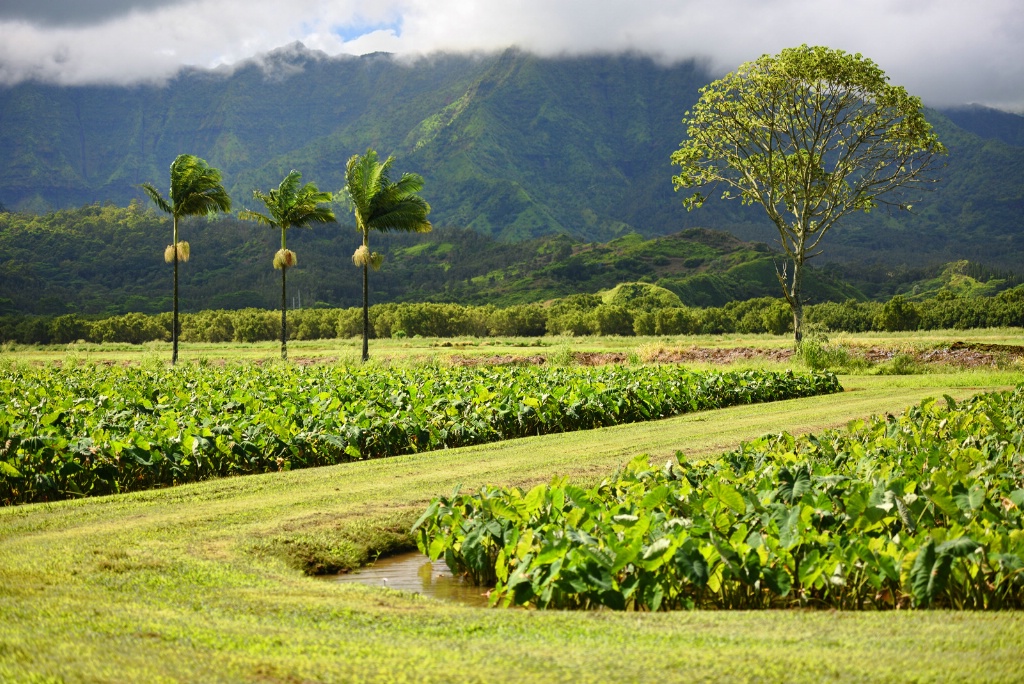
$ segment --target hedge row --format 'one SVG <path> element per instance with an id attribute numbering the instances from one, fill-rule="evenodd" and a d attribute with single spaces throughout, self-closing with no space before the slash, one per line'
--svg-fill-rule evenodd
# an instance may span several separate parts
<path id="1" fill-rule="evenodd" d="M 384 304 L 370 307 L 371 337 L 382 338 L 409 336 L 440 337 L 472 336 L 611 335 L 658 335 L 742 333 L 784 334 L 792 331 L 792 317 L 787 304 L 781 299 L 759 298 L 715 308 L 671 307 L 649 310 L 606 304 L 597 295 L 575 295 L 547 304 L 526 304 L 503 308 L 434 303 Z M 898 296 L 886 302 L 822 303 L 806 307 L 806 321 L 833 332 L 895 331 L 1024 326 L 1024 285 L 988 298 L 939 298 L 915 303 Z M 130 314 L 92 320 L 72 314 L 55 317 L 0 317 L 0 342 L 31 344 L 66 344 L 74 341 L 140 343 L 171 338 L 171 314 Z M 182 342 L 244 342 L 272 341 L 279 338 L 280 312 L 256 309 L 206 311 L 182 316 Z M 297 309 L 289 313 L 289 338 L 294 340 L 347 338 L 362 335 L 361 309 Z"/>

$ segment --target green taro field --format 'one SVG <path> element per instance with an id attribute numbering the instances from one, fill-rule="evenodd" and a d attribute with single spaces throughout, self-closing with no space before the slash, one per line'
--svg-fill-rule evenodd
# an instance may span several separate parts
<path id="1" fill-rule="evenodd" d="M 163 369 L 128 367 L 23 367 L 0 371 L 0 392 L 7 406 L 0 418 L 0 503 L 9 504 L 148 489 L 222 476 L 259 473 L 334 464 L 351 459 L 372 458 L 657 419 L 687 412 L 842 391 L 834 373 L 798 374 L 756 370 L 695 373 L 681 367 L 661 366 L 581 368 L 500 367 L 479 369 L 442 366 L 408 369 L 280 366 L 203 366 Z"/>
<path id="2" fill-rule="evenodd" d="M 776 337 L 506 341 L 496 349 L 472 340 L 381 342 L 382 361 L 356 367 L 341 346 L 296 347 L 298 363 L 266 363 L 274 348 L 207 345 L 173 370 L 154 360 L 151 346 L 0 349 L 0 682 L 285 682 L 1023 681 L 1024 603 L 1024 369 L 1016 357 L 1001 354 L 961 365 L 930 362 L 917 346 L 965 341 L 993 347 L 1021 345 L 1021 330 L 981 331 L 835 338 L 834 347 L 913 352 L 915 362 L 811 371 L 799 356 L 779 356 L 789 342 Z M 314 575 L 349 571 L 418 546 L 479 581 L 493 607 L 475 608 L 392 589 L 334 582 Z M 728 366 L 709 354 L 694 362 L 654 362 L 699 348 L 730 350 Z M 614 358 L 613 365 L 578 366 L 579 353 Z"/>

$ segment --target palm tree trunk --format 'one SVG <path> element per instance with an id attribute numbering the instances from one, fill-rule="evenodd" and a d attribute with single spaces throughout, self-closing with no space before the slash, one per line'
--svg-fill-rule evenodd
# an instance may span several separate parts
<path id="1" fill-rule="evenodd" d="M 369 264 L 363 264 L 363 287 L 362 291 L 363 297 L 363 328 L 362 351 L 362 361 L 365 362 L 369 360 L 368 347 L 369 320 L 368 317 L 368 274 Z"/>
<path id="2" fill-rule="evenodd" d="M 178 257 L 178 238 L 177 217 L 175 216 L 172 221 L 173 225 L 173 302 L 172 325 L 172 367 L 176 364 L 178 356 L 179 318 L 179 303 L 178 298 L 179 294 L 178 277 L 179 260 Z"/>
<path id="3" fill-rule="evenodd" d="M 282 360 L 287 360 L 287 348 L 286 344 L 287 336 L 286 311 L 286 275 L 287 267 L 281 269 L 282 273 L 281 317 L 281 354 Z"/>

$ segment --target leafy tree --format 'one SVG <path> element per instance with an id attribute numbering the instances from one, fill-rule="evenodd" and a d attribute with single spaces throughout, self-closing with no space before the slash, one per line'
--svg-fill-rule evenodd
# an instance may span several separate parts
<path id="1" fill-rule="evenodd" d="M 165 261 L 173 264 L 172 365 L 177 362 L 180 331 L 179 316 L 178 281 L 179 261 L 188 261 L 190 254 L 189 242 L 179 241 L 178 230 L 179 219 L 188 216 L 206 215 L 230 211 L 231 201 L 222 184 L 220 171 L 209 166 L 206 161 L 193 155 L 183 154 L 175 158 L 170 167 L 170 181 L 169 202 L 152 184 L 144 183 L 142 187 L 159 209 L 171 215 L 173 228 L 173 241 L 165 250 Z"/>
<path id="2" fill-rule="evenodd" d="M 923 115 L 921 100 L 890 84 L 886 75 L 870 59 L 827 48 L 802 46 L 743 64 L 735 71 L 703 88 L 697 104 L 683 117 L 689 136 L 670 159 L 682 169 L 672 180 L 676 189 L 694 190 L 683 202 L 689 210 L 702 206 L 711 188 L 724 185 L 723 199 L 739 197 L 743 204 L 761 204 L 776 227 L 793 271 L 788 273 L 785 265 L 776 273 L 792 312 L 797 344 L 802 340 L 803 304 L 800 285 L 805 261 L 820 253 L 819 244 L 828 230 L 849 213 L 870 210 L 880 204 L 908 210 L 907 193 L 935 181 L 929 173 L 945 150 Z"/>
<path id="3" fill-rule="evenodd" d="M 323 205 L 332 201 L 332 193 L 319 191 L 316 185 L 310 182 L 300 188 L 301 173 L 293 169 L 282 181 L 277 188 L 264 193 L 258 190 L 253 191 L 254 198 L 261 201 L 266 207 L 270 216 L 249 210 L 239 212 L 240 219 L 253 221 L 281 230 L 281 248 L 276 252 L 273 263 L 275 269 L 280 269 L 282 274 L 281 307 L 281 359 L 287 359 L 287 322 L 286 271 L 297 263 L 295 253 L 287 248 L 286 239 L 288 227 L 306 227 L 314 223 L 327 223 L 336 221 L 333 211 L 328 207 Z"/>
<path id="4" fill-rule="evenodd" d="M 365 363 L 369 358 L 368 350 L 369 328 L 368 280 L 369 267 L 378 270 L 384 258 L 381 254 L 369 250 L 369 237 L 371 231 L 429 232 L 432 227 L 427 218 L 430 208 L 429 204 L 415 193 L 421 192 L 424 182 L 419 174 L 404 173 L 398 181 L 391 181 L 390 174 L 394 159 L 391 155 L 383 162 L 379 162 L 377 152 L 369 148 L 364 155 L 353 155 L 347 162 L 345 175 L 346 185 L 342 192 L 346 195 L 355 217 L 357 230 L 361 233 L 362 243 L 352 257 L 355 264 L 363 269 L 363 330 L 362 359 Z"/>

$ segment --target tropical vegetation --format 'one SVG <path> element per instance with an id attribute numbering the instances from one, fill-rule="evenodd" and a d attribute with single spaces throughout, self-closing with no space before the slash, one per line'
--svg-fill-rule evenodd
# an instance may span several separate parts
<path id="1" fill-rule="evenodd" d="M 376 150 L 369 149 L 362 155 L 353 155 L 346 164 L 344 195 L 350 204 L 362 242 L 352 257 L 353 263 L 362 269 L 362 283 L 363 337 L 362 360 L 368 361 L 369 319 L 369 269 L 379 270 L 384 258 L 379 252 L 370 252 L 369 241 L 371 232 L 387 233 L 392 231 L 422 233 L 428 232 L 433 228 L 427 217 L 431 206 L 417 194 L 424 186 L 423 178 L 417 174 L 405 173 L 396 181 L 391 181 L 391 168 L 395 159 L 390 156 L 380 163 Z"/>
<path id="2" fill-rule="evenodd" d="M 967 402 L 928 400 L 898 416 L 875 417 L 840 430 L 796 438 L 786 433 L 761 437 L 717 459 L 691 462 L 679 454 L 663 466 L 652 466 L 647 455 L 638 456 L 619 473 L 588 490 L 560 478 L 525 492 L 517 488 L 485 487 L 476 493 L 435 498 L 417 523 L 419 548 L 483 585 L 493 586 L 491 604 L 560 608 L 607 608 L 651 611 L 690 608 L 807 607 L 849 609 L 949 608 L 964 609 L 1021 609 L 1024 604 L 1024 385 L 1014 391 L 981 395 Z"/>
<path id="3" fill-rule="evenodd" d="M 142 188 L 158 208 L 172 217 L 172 244 L 165 249 L 165 261 L 173 264 L 173 302 L 171 331 L 172 347 L 172 365 L 177 362 L 179 330 L 179 263 L 190 258 L 190 247 L 188 242 L 179 240 L 179 222 L 182 218 L 230 211 L 231 201 L 221 182 L 221 175 L 218 170 L 209 166 L 206 161 L 190 154 L 181 154 L 176 157 L 170 166 L 170 182 L 169 199 L 165 198 L 152 184 L 144 183 Z"/>
<path id="4" fill-rule="evenodd" d="M 298 263 L 295 253 L 287 248 L 287 230 L 292 227 L 306 227 L 312 224 L 334 223 L 335 217 L 330 207 L 324 205 L 333 201 L 330 193 L 320 191 L 314 183 L 308 183 L 300 188 L 301 174 L 293 169 L 281 182 L 277 188 L 265 193 L 258 190 L 253 191 L 254 198 L 262 202 L 270 216 L 249 210 L 239 212 L 239 219 L 253 221 L 280 230 L 281 244 L 273 259 L 274 268 L 281 270 L 281 318 L 280 335 L 282 360 L 287 358 L 287 298 L 286 277 L 287 269 Z"/>
<path id="5" fill-rule="evenodd" d="M 176 369 L 82 366 L 76 368 L 14 367 L 0 371 L 0 394 L 8 407 L 0 417 L 0 502 L 7 504 L 132 491 L 202 480 L 210 477 L 286 470 L 503 440 L 518 437 L 645 421 L 699 410 L 842 391 L 835 375 L 747 371 L 695 373 L 680 367 L 534 368 L 530 367 L 382 369 L 367 367 L 236 367 L 190 366 Z"/>
<path id="6" fill-rule="evenodd" d="M 376 237 L 376 250 L 390 255 L 374 279 L 370 302 L 448 302 L 505 307 L 612 289 L 622 283 L 643 282 L 665 288 L 690 307 L 720 307 L 731 301 L 780 295 L 774 265 L 782 256 L 767 245 L 740 241 L 727 233 L 695 229 L 648 240 L 634 233 L 600 244 L 562 236 L 519 242 L 515 248 L 473 230 L 441 227 L 427 234 L 392 232 Z M 153 262 L 152 254 L 163 247 L 159 234 L 171 230 L 171 219 L 134 203 L 126 207 L 98 204 L 41 215 L 0 213 L 0 284 L 0 315 L 108 315 L 171 310 L 169 274 Z M 844 253 L 841 262 L 806 269 L 803 288 L 809 302 L 884 301 L 897 294 L 916 300 L 948 295 L 960 298 L 990 296 L 1024 282 L 1020 268 L 995 269 L 973 260 L 978 251 L 962 246 L 971 259 L 911 268 L 866 261 L 861 253 Z M 189 228 L 192 258 L 180 284 L 183 311 L 279 307 L 279 297 L 268 283 L 261 255 L 280 249 L 271 232 L 228 215 L 192 223 Z M 361 279 L 355 278 L 338 254 L 349 254 L 362 243 L 357 231 L 325 227 L 302 231 L 288 237 L 291 248 L 304 254 L 302 267 L 288 270 L 291 307 L 345 307 L 362 305 Z"/>
<path id="7" fill-rule="evenodd" d="M 767 297 L 729 303 L 724 306 L 703 308 L 682 306 L 670 291 L 644 284 L 618 287 L 601 295 L 574 295 L 543 304 L 521 304 L 504 307 L 432 303 L 379 304 L 368 307 L 369 336 L 375 339 L 413 337 L 535 337 L 549 335 L 609 335 L 632 336 L 761 333 L 780 335 L 792 332 L 792 318 L 785 300 Z M 917 301 L 898 295 L 885 302 L 846 301 L 807 305 L 806 320 L 818 331 L 828 333 L 889 332 L 923 330 L 963 330 L 979 328 L 1024 326 L 1024 287 L 1019 286 L 990 297 L 964 297 L 942 296 Z M 78 342 L 139 344 L 170 339 L 172 323 L 168 315 L 128 314 L 98 318 L 67 314 L 60 316 L 0 316 L 0 343 L 67 345 Z M 279 338 L 280 328 L 272 311 L 249 308 L 237 310 L 215 310 L 181 315 L 181 338 L 193 342 L 261 342 Z M 363 308 L 345 309 L 319 308 L 292 309 L 288 340 L 344 339 L 363 335 Z"/>

